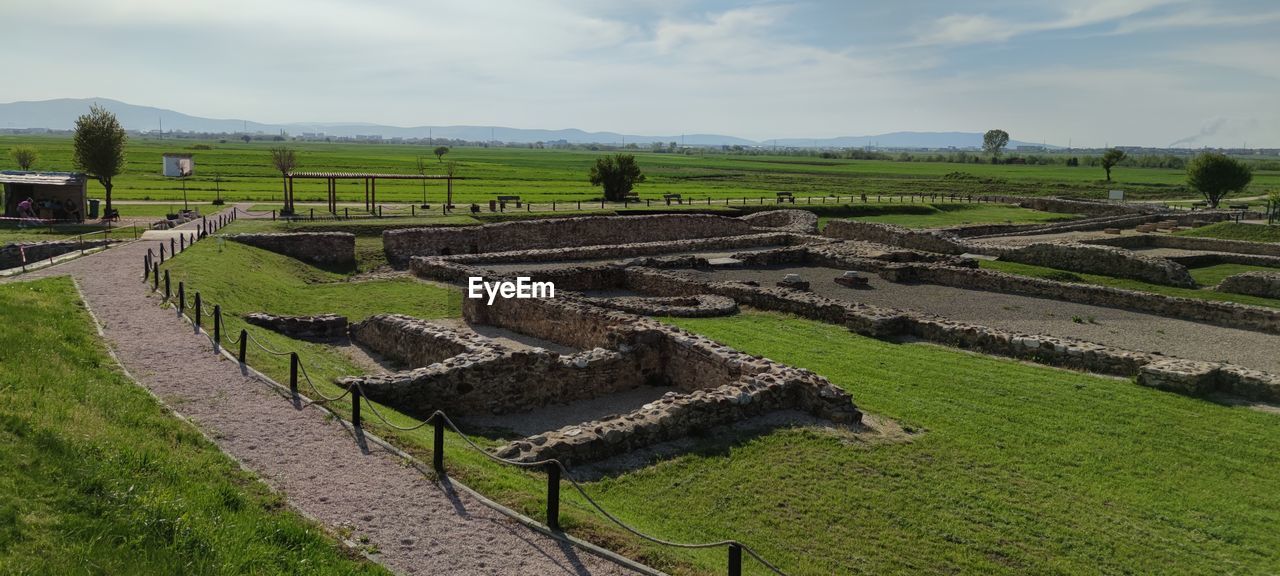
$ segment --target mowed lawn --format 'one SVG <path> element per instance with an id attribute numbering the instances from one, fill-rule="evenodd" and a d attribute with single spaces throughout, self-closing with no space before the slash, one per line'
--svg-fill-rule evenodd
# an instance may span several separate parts
<path id="1" fill-rule="evenodd" d="M 850 392 L 860 407 L 924 432 L 909 443 L 862 446 L 816 432 L 783 431 L 743 444 L 728 454 L 685 456 L 606 484 L 611 504 L 624 503 L 650 527 L 688 525 L 688 532 L 735 533 L 799 574 L 1274 574 L 1280 565 L 1280 416 L 1143 388 L 1128 381 L 1096 377 L 963 353 L 923 344 L 892 344 L 857 336 L 840 327 L 777 314 L 750 312 L 731 318 L 676 320 L 677 324 L 743 350 L 814 370 Z"/>
<path id="2" fill-rule="evenodd" d="M 381 568 L 351 554 L 317 526 L 288 509 L 282 499 L 246 473 L 189 425 L 178 420 L 120 371 L 106 353 L 69 279 L 61 278 L 0 286 L 0 412 L 0 574 L 386 574 Z"/>
<path id="3" fill-rule="evenodd" d="M 1225 222 L 1219 222 L 1206 226 L 1178 232 L 1174 235 L 1184 236 L 1273 243 L 1280 242 L 1280 225 L 1271 225 Z"/>
<path id="4" fill-rule="evenodd" d="M 976 194 L 1059 195 L 1105 198 L 1108 189 L 1122 187 L 1130 198 L 1189 198 L 1195 195 L 1186 191 L 1184 170 L 1119 167 L 1113 173 L 1114 182 L 1105 182 L 1101 168 L 1029 165 L 1005 165 L 829 159 L 815 157 L 705 153 L 678 154 L 627 151 L 635 154 L 648 179 L 635 192 L 656 202 L 663 194 L 676 193 L 695 199 L 774 198 L 775 192 L 786 191 L 800 195 L 901 194 Z M 280 202 L 283 185 L 269 162 L 269 147 L 286 144 L 298 150 L 299 171 L 417 173 L 416 158 L 427 157 L 429 174 L 444 174 L 446 164 L 438 162 L 427 145 L 302 142 L 295 143 L 220 141 L 162 140 L 135 136 L 130 139 L 125 172 L 116 179 L 116 199 L 182 200 L 182 183 L 159 174 L 163 152 L 194 152 L 196 171 L 185 183 L 190 201 L 211 201 L 220 191 L 224 199 Z M 586 180 L 591 164 L 609 151 L 455 147 L 443 160 L 456 163 L 455 203 L 486 202 L 498 195 L 514 195 L 537 202 L 589 200 L 602 194 Z M 19 145 L 33 145 L 40 153 L 37 170 L 71 170 L 71 141 L 68 136 L 0 136 L 0 151 Z M 412 181 L 383 181 L 377 187 L 379 202 L 422 202 L 422 185 Z M 323 180 L 295 182 L 298 201 L 323 201 L 328 186 Z M 1280 172 L 1258 170 L 1249 193 L 1262 193 L 1280 183 Z M 341 201 L 361 202 L 364 194 L 362 181 L 337 181 Z M 428 203 L 437 204 L 444 198 L 445 185 L 432 181 L 426 188 Z M 90 196 L 101 197 L 101 186 L 90 183 Z"/>

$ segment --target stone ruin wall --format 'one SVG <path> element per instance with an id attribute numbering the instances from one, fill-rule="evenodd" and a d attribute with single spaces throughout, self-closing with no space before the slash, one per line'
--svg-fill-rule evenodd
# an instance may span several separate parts
<path id="1" fill-rule="evenodd" d="M 1226 277 L 1216 288 L 1217 291 L 1270 298 L 1280 298 L 1280 272 L 1251 271 Z"/>
<path id="2" fill-rule="evenodd" d="M 304 233 L 262 233 L 225 235 L 226 239 L 298 259 L 311 264 L 345 266 L 354 266 L 356 262 L 355 253 L 355 236 L 349 233 L 335 232 L 306 232 Z"/>
<path id="3" fill-rule="evenodd" d="M 940 232 L 924 230 L 916 230 L 894 225 L 850 220 L 833 220 L 828 223 L 822 233 L 826 237 L 845 240 L 858 240 L 922 251 L 954 255 L 962 254 L 969 251 L 969 247 L 956 236 Z"/>
<path id="4" fill-rule="evenodd" d="M 820 237 L 810 237 L 780 232 L 766 232 L 744 235 L 671 241 L 562 248 L 549 248 L 475 254 L 456 254 L 441 257 L 457 263 L 481 266 L 487 264 L 553 262 L 557 261 L 658 256 L 671 253 L 789 245 L 824 240 Z M 412 257 L 411 261 L 422 258 L 434 257 Z"/>
<path id="5" fill-rule="evenodd" d="M 798 234 L 817 235 L 819 230 L 819 219 L 816 213 L 807 210 L 787 209 L 778 209 L 752 213 L 740 218 L 754 226 L 781 229 Z"/>
<path id="6" fill-rule="evenodd" d="M 1122 248 L 1078 243 L 1056 243 L 1042 242 L 1015 248 L 990 246 L 982 251 L 998 256 L 1000 260 L 1086 273 L 1133 279 L 1157 284 L 1182 287 L 1196 287 L 1195 282 L 1186 267 L 1164 258 L 1143 255 Z"/>
<path id="7" fill-rule="evenodd" d="M 1075 302 L 1083 304 L 1125 309 L 1228 327 L 1280 334 L 1280 310 L 1234 303 L 1169 296 L 1096 285 L 1057 281 L 988 270 L 929 265 L 904 264 L 884 267 L 879 274 L 887 280 L 895 282 L 919 282 L 973 290 L 999 292 Z"/>
<path id="8" fill-rule="evenodd" d="M 1161 234 L 1146 234 L 1095 239 L 1087 242 L 1091 244 L 1107 245 L 1130 249 L 1153 248 L 1165 248 L 1198 251 L 1219 252 L 1276 257 L 1280 257 L 1280 243 L 1267 243 Z"/>
<path id="9" fill-rule="evenodd" d="M 696 214 L 666 214 L 642 216 L 598 216 L 519 221 L 451 228 L 416 228 L 385 231 L 383 235 L 384 248 L 389 261 L 397 267 L 406 267 L 413 256 L 425 256 L 548 249 L 660 242 L 754 234 L 760 232 L 747 221 L 736 218 Z"/>
<path id="10" fill-rule="evenodd" d="M 110 245 L 113 241 L 105 240 L 59 240 L 39 242 L 22 242 L 7 244 L 0 247 L 0 270 L 20 267 L 24 265 L 23 252 L 25 252 L 25 263 L 32 264 L 82 249 L 87 250 Z"/>

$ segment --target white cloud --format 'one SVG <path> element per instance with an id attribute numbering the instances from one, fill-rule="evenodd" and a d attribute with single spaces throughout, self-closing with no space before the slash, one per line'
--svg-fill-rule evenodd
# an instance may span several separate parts
<path id="1" fill-rule="evenodd" d="M 1025 21 L 997 18 L 982 14 L 953 14 L 937 19 L 914 40 L 916 46 L 950 45 L 1003 42 L 1015 37 L 1034 33 L 1079 28 L 1120 20 L 1161 6 L 1178 3 L 1185 0 L 1091 0 L 1086 2 L 1067 3 L 1061 11 L 1048 19 Z"/>

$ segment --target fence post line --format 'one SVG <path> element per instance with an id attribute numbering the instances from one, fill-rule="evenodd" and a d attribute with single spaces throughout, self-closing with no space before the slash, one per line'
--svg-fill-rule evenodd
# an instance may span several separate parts
<path id="1" fill-rule="evenodd" d="M 290 388 L 292 395 L 296 397 L 298 393 L 298 370 L 299 358 L 297 352 L 290 352 Z"/>
<path id="2" fill-rule="evenodd" d="M 202 318 L 202 302 L 200 293 L 197 291 L 194 297 L 194 323 L 197 330 L 201 328 Z"/>
<path id="3" fill-rule="evenodd" d="M 144 255 L 144 282 L 149 279 L 150 273 L 151 263 L 151 259 L 150 254 L 146 254 L 148 255 Z"/>
<path id="4" fill-rule="evenodd" d="M 360 429 L 362 428 L 361 417 L 361 396 L 360 387 L 357 385 L 352 385 L 351 389 L 350 389 L 352 401 L 352 423 L 354 428 Z"/>
<path id="5" fill-rule="evenodd" d="M 153 281 L 153 291 L 159 291 L 159 263 L 153 263 L 152 277 Z"/>
<path id="6" fill-rule="evenodd" d="M 167 268 L 164 272 L 164 294 L 166 300 L 170 299 L 171 295 L 170 286 L 171 286 L 170 279 L 170 272 Z"/>
<path id="7" fill-rule="evenodd" d="M 436 413 L 433 417 L 433 467 L 437 474 L 441 476 L 445 475 L 444 460 L 444 418 L 441 413 Z"/>
<path id="8" fill-rule="evenodd" d="M 162 241 L 159 248 L 159 263 L 163 263 L 165 259 L 165 247 Z"/>
<path id="9" fill-rule="evenodd" d="M 185 313 L 185 291 L 184 284 L 181 280 L 178 284 L 178 309 L 180 314 Z"/>
<path id="10" fill-rule="evenodd" d="M 176 245 L 176 240 L 172 237 L 170 237 L 170 257 L 176 256 L 177 252 L 175 249 Z"/>
<path id="11" fill-rule="evenodd" d="M 221 314 L 220 305 L 216 304 L 214 306 L 214 340 L 217 346 L 221 346 Z"/>
<path id="12" fill-rule="evenodd" d="M 185 250 L 185 235 L 180 235 L 179 240 L 179 248 Z"/>
<path id="13" fill-rule="evenodd" d="M 742 550 L 741 545 L 735 542 L 731 542 L 728 546 L 728 572 L 729 576 L 741 576 L 742 572 Z"/>
<path id="14" fill-rule="evenodd" d="M 242 329 L 240 333 L 239 344 L 239 361 L 242 365 L 246 363 L 247 341 L 247 329 Z"/>
<path id="15" fill-rule="evenodd" d="M 547 502 L 546 506 L 547 522 L 548 527 L 556 531 L 560 531 L 559 517 L 560 493 L 559 494 L 561 470 L 556 461 L 547 462 Z"/>

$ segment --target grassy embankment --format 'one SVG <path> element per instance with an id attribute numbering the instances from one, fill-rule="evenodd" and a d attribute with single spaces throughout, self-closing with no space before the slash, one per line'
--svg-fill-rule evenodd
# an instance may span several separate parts
<path id="1" fill-rule="evenodd" d="M 1280 438 L 1280 418 L 1139 387 L 1130 382 L 1062 371 L 918 344 L 891 344 L 854 335 L 843 328 L 780 315 L 750 312 L 731 318 L 675 321 L 740 349 L 815 370 L 851 392 L 861 408 L 895 419 L 922 434 L 905 443 L 862 442 L 839 433 L 812 428 L 782 429 L 723 448 L 699 450 L 587 486 L 603 505 L 647 532 L 678 540 L 740 538 L 795 574 L 862 573 L 988 574 L 1133 572 L 1198 573 L 1221 571 L 1264 573 L 1280 564 L 1280 533 L 1271 529 L 1280 518 L 1280 455 L 1272 448 Z M 220 254 L 215 243 L 202 243 L 168 263 L 174 273 L 226 307 L 230 332 L 238 331 L 235 315 L 259 309 L 286 313 L 339 312 L 357 319 L 372 312 L 398 311 L 426 317 L 457 316 L 456 299 L 447 289 L 392 282 L 351 283 L 279 256 L 227 243 Z M 669 550 L 639 543 L 590 513 L 578 498 L 567 495 L 564 523 L 570 530 L 662 568 L 679 572 L 720 573 L 724 553 Z M 488 495 L 536 517 L 541 517 L 543 477 L 492 465 L 450 437 L 445 454 L 451 473 Z M 335 348 L 304 343 L 254 329 L 270 346 L 301 351 L 310 374 L 326 395 L 339 392 L 327 379 L 360 371 Z M 423 457 L 429 457 L 431 432 L 394 433 L 369 418 L 371 428 Z M 286 363 L 253 351 L 249 362 L 280 379 L 288 378 Z M 400 425 L 415 422 L 411 417 L 384 406 L 383 412 Z M 475 437 L 484 446 L 498 441 Z"/>
<path id="2" fill-rule="evenodd" d="M 7 224 L 0 228 L 0 246 L 16 242 L 64 240 L 73 240 L 83 235 L 85 240 L 115 239 L 131 239 L 145 230 L 145 227 L 122 226 L 114 225 L 110 227 L 94 224 L 72 225 L 62 225 L 24 228 Z"/>
<path id="3" fill-rule="evenodd" d="M 0 357 L 7 368 L 0 371 L 0 574 L 385 574 L 381 568 L 354 557 L 315 525 L 286 508 L 282 498 L 251 477 L 190 426 L 172 416 L 148 394 L 123 375 L 107 355 L 69 279 L 61 278 L 0 286 Z"/>
<path id="4" fill-rule="evenodd" d="M 769 156 L 661 154 L 637 151 L 636 155 L 649 180 L 635 190 L 643 197 L 658 201 L 664 193 L 678 193 L 690 198 L 773 197 L 775 192 L 788 191 L 800 195 L 934 193 L 1044 195 L 1104 198 L 1109 188 L 1124 188 L 1129 198 L 1188 198 L 1196 196 L 1184 189 L 1185 171 L 1172 169 L 1125 168 L 1114 173 L 1114 182 L 1104 182 L 1101 169 L 1085 167 L 932 163 Z M 279 201 L 282 188 L 280 176 L 271 169 L 267 150 L 279 143 L 164 140 L 131 137 L 126 168 L 116 180 L 117 199 L 180 200 L 181 183 L 160 176 L 161 153 L 177 151 L 194 152 L 197 166 L 196 175 L 186 180 L 189 199 L 209 202 L 220 186 L 224 200 Z M 459 179 L 454 186 L 455 203 L 486 202 L 498 195 L 516 195 L 535 202 L 584 200 L 601 196 L 585 176 L 596 158 L 608 152 L 495 148 L 454 148 L 444 159 L 456 163 Z M 416 158 L 424 155 L 430 159 L 428 173 L 442 174 L 445 164 L 435 161 L 428 146 L 336 143 L 288 143 L 298 151 L 299 170 L 354 172 L 416 173 Z M 41 154 L 38 170 L 66 170 L 71 168 L 71 145 L 69 137 L 41 136 L 0 136 L 0 151 L 16 145 L 33 145 Z M 383 181 L 377 188 L 381 202 L 421 202 L 423 188 L 413 181 Z M 327 183 L 317 180 L 294 183 L 298 200 L 324 201 Z M 1280 186 L 1280 172 L 1258 170 L 1248 193 L 1262 193 Z M 342 201 L 361 202 L 365 193 L 361 181 L 339 181 L 338 188 Z M 435 206 L 442 200 L 445 185 L 434 181 L 427 186 L 427 201 Z M 91 183 L 90 195 L 100 196 L 101 188 Z"/>

